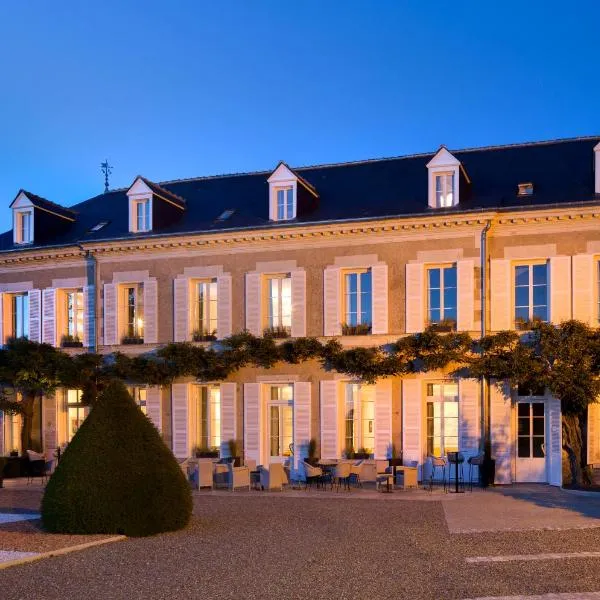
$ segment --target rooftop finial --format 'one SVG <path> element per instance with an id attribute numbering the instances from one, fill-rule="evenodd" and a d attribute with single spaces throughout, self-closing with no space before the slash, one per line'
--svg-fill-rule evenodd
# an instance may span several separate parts
<path id="1" fill-rule="evenodd" d="M 105 183 L 105 187 L 104 191 L 106 194 L 109 190 L 109 175 L 112 174 L 112 166 L 109 165 L 108 160 L 106 160 L 99 166 L 101 166 L 101 170 L 104 175 Z"/>

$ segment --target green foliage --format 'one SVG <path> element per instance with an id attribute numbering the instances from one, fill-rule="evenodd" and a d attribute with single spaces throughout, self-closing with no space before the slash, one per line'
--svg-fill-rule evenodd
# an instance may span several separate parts
<path id="1" fill-rule="evenodd" d="M 50 532 L 77 534 L 123 534 L 131 536 L 145 536 L 186 527 L 191 515 L 192 503 L 190 488 L 182 471 L 172 453 L 165 445 L 156 429 L 135 404 L 122 383 L 114 380 L 105 387 L 91 411 L 62 456 L 60 463 L 47 485 L 42 502 L 42 519 L 45 528 Z"/>

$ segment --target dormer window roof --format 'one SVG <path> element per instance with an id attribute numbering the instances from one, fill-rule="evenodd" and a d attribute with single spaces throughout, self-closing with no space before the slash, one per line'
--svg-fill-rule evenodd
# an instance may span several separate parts
<path id="1" fill-rule="evenodd" d="M 460 176 L 463 175 L 468 184 L 470 182 L 463 166 L 457 158 L 453 155 L 442 145 L 433 158 L 427 163 L 428 175 L 428 205 L 432 208 L 450 208 L 459 204 L 460 186 Z"/>
<path id="2" fill-rule="evenodd" d="M 269 185 L 269 218 L 273 221 L 284 221 L 296 219 L 300 213 L 307 211 L 317 203 L 319 197 L 315 188 L 307 181 L 283 162 L 280 162 L 267 181 Z"/>

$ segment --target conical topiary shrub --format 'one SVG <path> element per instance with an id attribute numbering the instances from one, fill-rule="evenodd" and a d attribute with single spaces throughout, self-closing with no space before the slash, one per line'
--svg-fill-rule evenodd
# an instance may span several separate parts
<path id="1" fill-rule="evenodd" d="M 131 536 L 144 536 L 181 529 L 188 523 L 192 510 L 192 501 L 190 488 L 182 471 L 173 455 L 163 442 L 157 430 L 136 405 L 121 382 L 115 381 L 107 386 L 65 451 L 56 470 L 48 482 L 42 502 L 42 519 L 45 528 L 52 532 L 78 534 L 123 534 Z"/>

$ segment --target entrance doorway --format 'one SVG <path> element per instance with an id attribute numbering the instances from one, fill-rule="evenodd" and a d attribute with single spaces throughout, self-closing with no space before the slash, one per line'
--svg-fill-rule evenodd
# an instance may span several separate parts
<path id="1" fill-rule="evenodd" d="M 544 401 L 517 401 L 516 468 L 516 482 L 538 482 L 543 483 L 548 481 L 546 457 L 546 406 Z"/>

